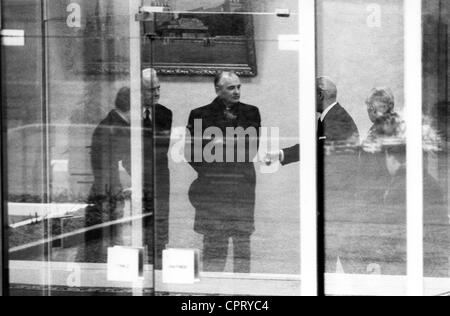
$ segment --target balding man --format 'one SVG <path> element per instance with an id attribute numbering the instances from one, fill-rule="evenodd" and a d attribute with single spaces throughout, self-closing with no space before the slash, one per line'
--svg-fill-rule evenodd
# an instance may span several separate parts
<path id="1" fill-rule="evenodd" d="M 256 156 L 259 142 L 259 129 L 261 125 L 260 113 L 257 107 L 241 103 L 241 83 L 239 78 L 234 72 L 224 72 L 215 77 L 215 87 L 217 98 L 209 105 L 193 110 L 190 115 L 187 128 L 191 136 L 189 143 L 186 148 L 191 150 L 186 156 L 191 165 L 198 174 L 198 178 L 191 186 L 189 194 L 191 202 L 196 210 L 194 231 L 204 236 L 203 267 L 205 271 L 224 272 L 228 252 L 229 240 L 232 239 L 234 250 L 234 272 L 239 273 L 250 273 L 251 253 L 250 242 L 251 236 L 255 230 L 254 220 L 256 176 L 253 160 Z M 222 148 L 222 153 L 228 152 L 230 142 L 232 148 L 237 148 L 237 155 L 232 155 L 221 161 L 212 161 L 202 154 L 214 143 L 216 155 Z M 238 138 L 230 137 L 223 138 L 229 128 L 235 130 L 240 128 L 254 133 L 253 137 L 245 137 L 245 146 L 240 148 Z M 212 138 L 203 138 L 204 132 L 213 128 L 223 137 L 216 135 Z M 244 160 L 234 159 L 242 154 L 246 154 Z M 200 154 L 201 160 L 195 158 L 196 154 Z M 203 139 L 199 142 L 194 139 L 199 137 Z M 252 152 L 252 147 L 257 149 Z"/>
<path id="2" fill-rule="evenodd" d="M 170 176 L 168 164 L 168 154 L 170 142 L 173 115 L 172 111 L 159 103 L 160 97 L 160 82 L 157 73 L 154 69 L 148 68 L 143 71 L 142 79 L 143 111 L 143 152 L 144 162 L 143 169 L 144 213 L 150 213 L 154 211 L 156 220 L 156 225 L 153 222 L 154 217 L 149 217 L 144 221 L 145 237 L 145 245 L 150 248 L 155 247 L 157 256 L 155 260 L 154 264 L 157 269 L 162 266 L 162 253 L 169 241 L 169 211 L 170 189 Z M 154 242 L 155 234 L 158 240 Z M 154 232 L 155 225 L 156 227 L 156 235 Z"/>
<path id="3" fill-rule="evenodd" d="M 317 111 L 320 115 L 317 134 L 319 149 L 326 144 L 330 144 L 335 143 L 353 145 L 359 145 L 359 131 L 354 121 L 347 111 L 337 102 L 338 91 L 334 82 L 329 77 L 319 77 L 316 82 L 317 92 L 317 101 L 316 105 Z M 278 153 L 269 153 L 266 157 L 267 164 L 279 160 L 284 166 L 299 161 L 300 157 L 300 145 L 297 145 L 283 150 Z"/>
<path id="4" fill-rule="evenodd" d="M 359 131 L 354 121 L 347 111 L 337 102 L 337 88 L 334 82 L 330 78 L 324 77 L 317 78 L 317 112 L 321 114 L 318 125 L 318 133 L 319 141 L 330 142 L 347 142 L 350 144 L 359 144 Z"/>

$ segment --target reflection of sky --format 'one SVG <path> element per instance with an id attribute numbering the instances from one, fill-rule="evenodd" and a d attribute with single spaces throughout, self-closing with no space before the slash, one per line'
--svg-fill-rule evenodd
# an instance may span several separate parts
<path id="1" fill-rule="evenodd" d="M 182 11 L 195 9 L 201 7 L 207 8 L 216 7 L 223 4 L 226 1 L 222 0 L 172 0 L 173 5 L 174 3 L 175 8 L 173 9 Z"/>

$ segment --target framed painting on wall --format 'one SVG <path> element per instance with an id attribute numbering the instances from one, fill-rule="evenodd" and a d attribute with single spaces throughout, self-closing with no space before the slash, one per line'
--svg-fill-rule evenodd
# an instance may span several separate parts
<path id="1" fill-rule="evenodd" d="M 162 5 L 166 7 L 165 12 L 156 14 L 153 22 L 145 22 L 143 31 L 146 36 L 143 46 L 143 58 L 144 66 L 150 66 L 156 69 L 162 75 L 208 75 L 212 76 L 223 70 L 231 70 L 242 76 L 256 76 L 257 72 L 252 10 L 252 0 L 170 0 L 168 1 L 157 1 L 156 5 Z"/>

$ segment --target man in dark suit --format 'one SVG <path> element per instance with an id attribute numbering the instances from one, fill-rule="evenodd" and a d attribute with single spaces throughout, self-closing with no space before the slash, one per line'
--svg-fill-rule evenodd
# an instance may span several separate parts
<path id="1" fill-rule="evenodd" d="M 159 103 L 160 97 L 160 82 L 155 70 L 148 68 L 143 71 L 142 82 L 143 106 L 144 104 L 143 119 L 143 194 L 144 199 L 143 207 L 146 214 L 154 212 L 154 216 L 144 218 L 144 245 L 150 248 L 154 247 L 156 255 L 154 262 L 155 268 L 162 268 L 162 253 L 169 242 L 170 176 L 168 164 L 168 157 L 173 117 L 172 111 Z M 156 219 L 156 225 L 152 221 Z M 153 240 L 156 235 L 157 241 Z M 156 234 L 153 228 L 156 227 Z"/>
<path id="2" fill-rule="evenodd" d="M 342 217 L 341 208 L 353 198 L 355 184 L 351 176 L 354 172 L 354 167 L 358 165 L 357 146 L 359 146 L 359 131 L 353 119 L 348 113 L 337 101 L 338 92 L 335 83 L 328 77 L 319 77 L 316 82 L 316 89 L 317 93 L 316 102 L 317 111 L 320 116 L 317 126 L 317 153 L 318 165 L 317 169 L 318 187 L 318 245 L 320 257 L 319 262 L 320 276 L 322 277 L 326 270 L 325 265 L 326 261 L 325 238 L 326 234 L 325 230 L 326 214 L 327 220 Z M 280 161 L 283 166 L 300 161 L 300 144 L 276 153 L 270 153 L 265 156 L 266 163 L 270 164 L 275 161 Z M 333 155 L 327 155 L 327 148 L 333 149 Z"/>
<path id="3" fill-rule="evenodd" d="M 186 158 L 198 174 L 198 177 L 191 186 L 189 193 L 190 200 L 196 210 L 194 231 L 204 236 L 203 262 L 205 271 L 212 271 L 219 272 L 224 271 L 228 252 L 229 239 L 233 239 L 234 253 L 234 271 L 238 273 L 249 273 L 251 269 L 251 249 L 250 244 L 251 236 L 255 230 L 254 222 L 256 175 L 253 160 L 256 157 L 259 143 L 259 129 L 261 125 L 261 120 L 258 108 L 240 102 L 241 92 L 241 83 L 239 78 L 234 72 L 224 72 L 217 76 L 215 82 L 217 98 L 209 105 L 193 110 L 190 115 L 187 128 L 188 133 L 186 148 Z M 231 135 L 226 131 L 230 129 L 235 131 L 240 128 L 247 132 L 243 135 Z M 210 137 L 204 134 L 206 130 L 210 130 L 215 128 L 215 134 Z M 208 148 L 215 148 L 210 152 L 218 159 L 211 159 L 208 155 Z"/>
<path id="4" fill-rule="evenodd" d="M 168 159 L 172 122 L 172 111 L 159 104 L 160 94 L 160 84 L 155 70 L 146 68 L 143 72 L 143 80 L 142 89 L 144 110 L 143 117 L 143 211 L 147 215 L 144 219 L 144 245 L 150 248 L 148 253 L 153 254 L 153 247 L 155 247 L 157 256 L 155 264 L 157 268 L 161 266 L 162 252 L 168 243 L 169 235 L 169 216 L 170 176 L 168 166 Z M 95 205 L 88 210 L 87 220 L 87 226 L 90 226 L 118 219 L 123 217 L 123 202 L 125 198 L 124 188 L 120 180 L 119 163 L 121 162 L 127 172 L 131 175 L 130 93 L 130 88 L 126 87 L 119 91 L 116 101 L 116 108 L 110 112 L 106 119 L 102 121 L 95 131 L 93 136 L 91 154 L 91 162 L 95 180 L 90 195 L 90 203 Z M 103 239 L 101 232 L 93 233 L 89 239 Z M 156 217 L 156 234 L 158 241 L 154 242 L 154 221 Z M 113 236 L 117 235 L 113 227 L 110 234 Z"/>
<path id="5" fill-rule="evenodd" d="M 319 77 L 316 82 L 317 88 L 317 111 L 320 115 L 317 133 L 319 149 L 328 144 L 333 144 L 355 146 L 359 145 L 359 131 L 354 121 L 347 111 L 337 102 L 337 88 L 333 81 L 327 77 Z M 300 144 L 295 146 L 281 150 L 280 152 L 270 153 L 266 154 L 266 163 L 270 164 L 276 161 L 280 161 L 282 165 L 286 165 L 300 161 Z"/>

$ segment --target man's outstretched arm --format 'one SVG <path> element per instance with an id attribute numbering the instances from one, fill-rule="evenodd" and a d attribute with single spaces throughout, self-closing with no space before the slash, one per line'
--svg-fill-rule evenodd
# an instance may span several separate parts
<path id="1" fill-rule="evenodd" d="M 299 144 L 292 147 L 281 150 L 277 152 L 271 152 L 266 154 L 265 158 L 265 162 L 267 165 L 271 165 L 271 164 L 279 161 L 283 166 L 286 165 L 300 161 L 300 146 Z"/>

